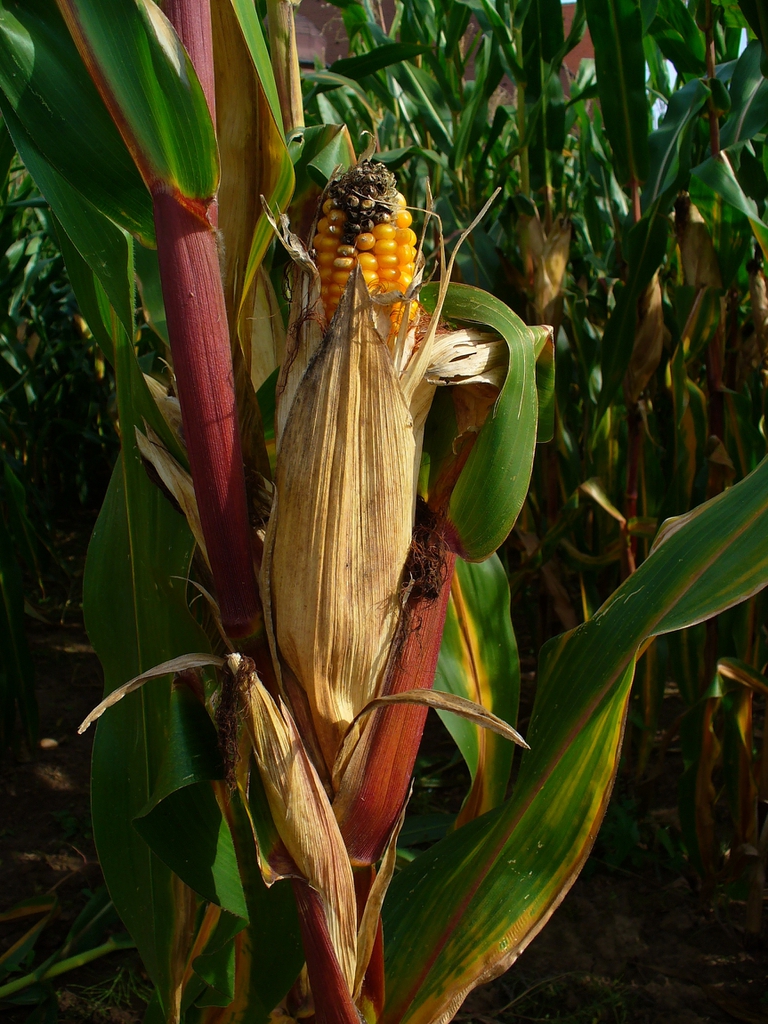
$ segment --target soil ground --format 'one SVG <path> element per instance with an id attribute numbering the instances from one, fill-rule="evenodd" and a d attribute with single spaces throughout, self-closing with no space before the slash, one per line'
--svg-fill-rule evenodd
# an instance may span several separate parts
<path id="1" fill-rule="evenodd" d="M 722 894 L 705 905 L 673 844 L 642 843 L 666 820 L 674 821 L 674 810 L 655 812 L 639 830 L 619 785 L 601 840 L 583 873 L 543 931 L 503 977 L 471 994 L 456 1019 L 466 1022 L 556 1021 L 585 1024 L 601 1021 L 646 1024 L 743 1021 L 768 1024 L 767 954 L 764 944 L 748 949 L 743 941 L 743 903 Z M 60 947 L 73 921 L 102 880 L 91 835 L 88 793 L 92 731 L 77 737 L 77 725 L 101 697 L 101 671 L 82 627 L 76 586 L 62 614 L 48 624 L 30 620 L 29 635 L 36 663 L 42 738 L 51 741 L 24 762 L 7 756 L 0 767 L 0 913 L 20 901 L 55 890 L 62 910 L 41 933 L 33 966 Z M 99 1024 L 129 1024 L 140 1021 L 149 986 L 136 953 L 123 950 L 54 979 L 60 1021 Z M 452 773 L 448 736 L 435 718 L 427 730 L 426 747 L 431 763 L 446 757 L 444 795 L 430 798 L 454 803 L 461 788 L 461 768 Z M 0 956 L 13 945 L 32 921 L 27 919 L 0 924 Z M 27 1021 L 34 1006 L 2 1005 L 0 1011 L 9 1023 Z M 618 868 L 607 866 L 628 834 L 634 848 Z M 526 684 L 521 712 L 522 721 L 533 687 L 531 664 L 524 663 Z M 73 551 L 73 579 L 81 570 L 82 550 Z M 44 1024 L 51 1018 L 38 1011 L 35 1020 Z M 664 833 L 674 837 L 674 823 Z"/>

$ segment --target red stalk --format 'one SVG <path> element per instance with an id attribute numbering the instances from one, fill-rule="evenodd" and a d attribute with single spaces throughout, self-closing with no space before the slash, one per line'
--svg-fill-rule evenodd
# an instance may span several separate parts
<path id="1" fill-rule="evenodd" d="M 169 335 L 192 477 L 224 629 L 231 638 L 245 638 L 255 631 L 259 613 L 235 395 L 229 332 L 214 229 L 217 218 L 216 202 L 193 204 L 158 187 L 152 190 L 159 262 Z M 215 91 L 210 0 L 166 0 L 164 10 L 189 54 L 215 124 Z"/>
<path id="2" fill-rule="evenodd" d="M 360 1024 L 360 1017 L 355 1007 L 338 963 L 329 935 L 325 915 L 319 895 L 304 880 L 294 879 L 292 883 L 298 911 L 303 944 L 310 984 L 315 1005 L 315 1024 Z"/>
<path id="3" fill-rule="evenodd" d="M 228 328 L 215 235 L 202 209 L 196 211 L 165 191 L 153 195 L 158 254 L 167 321 L 193 482 L 225 632 L 232 638 L 247 637 L 254 631 L 260 610 L 254 572 Z"/>
<path id="4" fill-rule="evenodd" d="M 339 824 L 351 861 L 359 865 L 375 863 L 381 856 L 403 807 L 426 720 L 427 709 L 412 705 L 395 705 L 372 712 L 376 717 L 363 741 L 366 745 L 362 784 L 346 806 Z M 385 693 L 396 693 L 415 688 L 430 689 L 433 684 L 447 608 L 456 554 L 445 551 L 445 576 L 438 598 L 419 597 L 408 607 L 408 620 L 412 627 L 392 667 Z"/>

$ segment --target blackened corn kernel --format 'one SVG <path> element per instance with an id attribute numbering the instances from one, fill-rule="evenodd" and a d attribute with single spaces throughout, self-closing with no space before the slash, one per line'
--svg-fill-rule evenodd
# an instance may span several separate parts
<path id="1" fill-rule="evenodd" d="M 347 280 L 355 265 L 359 262 L 368 288 L 372 293 L 396 290 L 405 291 L 413 280 L 415 266 L 417 237 L 411 229 L 412 217 L 405 208 L 406 200 L 396 189 L 394 176 L 380 164 L 364 161 L 331 184 L 313 240 L 321 279 L 321 293 L 326 315 L 329 320 L 334 313 Z M 393 329 L 399 325 L 402 314 L 401 304 L 395 304 L 391 316 Z"/>

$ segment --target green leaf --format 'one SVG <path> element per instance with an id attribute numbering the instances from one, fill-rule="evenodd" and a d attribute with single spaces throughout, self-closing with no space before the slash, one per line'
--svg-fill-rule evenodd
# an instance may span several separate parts
<path id="1" fill-rule="evenodd" d="M 129 153 L 87 72 L 53 0 L 25 0 L 24 4 L 1 0 L 0 9 L 0 103 L 17 147 L 22 148 L 14 127 L 20 124 L 45 158 L 65 179 L 115 222 L 150 244 L 154 238 L 151 200 Z"/>
<path id="2" fill-rule="evenodd" d="M 507 377 L 495 407 L 484 423 L 451 495 L 448 513 L 449 530 L 453 532 L 461 555 L 468 560 L 477 561 L 486 558 L 496 550 L 510 532 L 522 507 L 530 480 L 536 436 L 537 412 L 534 339 L 530 330 L 504 303 L 479 289 L 465 285 L 450 285 L 442 312 L 445 319 L 485 325 L 500 333 L 509 346 L 509 366 Z M 428 310 L 436 297 L 436 284 L 422 289 L 421 300 Z"/>
<path id="3" fill-rule="evenodd" d="M 247 919 L 248 915 L 229 828 L 223 818 L 210 782 L 224 778 L 216 730 L 202 704 L 185 686 L 174 687 L 170 703 L 167 746 L 152 796 L 134 820 L 134 826 L 154 852 L 192 889 L 237 917 Z"/>
<path id="4" fill-rule="evenodd" d="M 469 563 L 457 559 L 435 679 L 435 688 L 464 697 L 480 704 L 511 725 L 516 724 L 520 682 L 517 646 L 510 618 L 510 593 L 505 571 L 496 555 L 482 563 Z M 500 804 L 504 800 L 513 758 L 513 746 L 500 736 L 451 713 L 437 712 L 457 744 L 470 770 L 472 785 L 458 818 L 459 826 Z"/>
<path id="5" fill-rule="evenodd" d="M 601 358 L 602 382 L 595 421 L 596 429 L 621 386 L 632 356 L 637 318 L 637 304 L 644 290 L 649 284 L 665 257 L 669 227 L 668 220 L 656 205 L 629 230 L 627 249 L 627 257 L 629 268 L 626 285 L 618 292 L 616 303 L 603 333 Z"/>
<path id="6" fill-rule="evenodd" d="M 83 261 L 97 277 L 126 332 L 132 337 L 134 329 L 133 304 L 133 286 L 127 272 L 131 251 L 131 242 L 125 230 L 115 224 L 69 183 L 42 154 L 14 115 L 8 112 L 22 160 L 51 207 L 56 219 Z M 100 317 L 89 316 L 84 306 L 80 308 L 84 316 L 93 322 L 92 329 L 108 359 L 113 362 L 112 341 L 108 331 L 98 332 L 102 325 Z M 84 277 L 83 286 L 89 287 Z"/>
<path id="7" fill-rule="evenodd" d="M 650 36 L 655 40 L 664 56 L 673 63 L 678 73 L 699 76 L 706 74 L 705 53 L 705 38 L 686 6 L 681 0 L 660 0 L 655 17 L 648 31 Z"/>
<path id="8" fill-rule="evenodd" d="M 105 693 L 170 657 L 206 649 L 207 640 L 188 610 L 185 584 L 194 542 L 186 522 L 147 476 L 136 448 L 134 429 L 146 419 L 154 425 L 161 418 L 149 394 L 135 356 L 133 344 L 114 315 L 104 324 L 112 333 L 117 400 L 123 444 L 89 549 L 84 580 L 84 612 L 87 630 L 105 671 Z M 97 727 L 93 756 L 92 809 L 95 840 L 102 869 L 116 907 L 133 938 L 165 1009 L 171 1012 L 187 937 L 181 934 L 195 897 L 141 839 L 131 823 L 152 796 L 168 743 L 172 682 L 168 677 L 153 681 L 125 698 L 103 715 Z M 125 272 L 130 287 L 133 267 L 129 257 Z"/>
<path id="9" fill-rule="evenodd" d="M 762 0 L 739 0 L 739 6 L 750 27 L 762 44 L 766 54 L 768 54 L 768 12 Z"/>
<path id="10" fill-rule="evenodd" d="M 192 64 L 171 25 L 152 0 L 113 0 L 108 6 L 97 0 L 59 0 L 60 7 L 79 52 L 127 145 L 148 188 L 171 188 L 191 199 L 208 200 L 217 192 L 219 173 L 216 140 L 206 101 Z M 86 124 L 86 132 L 94 130 Z"/>
<path id="11" fill-rule="evenodd" d="M 747 217 L 765 257 L 768 258 L 768 225 L 760 219 L 755 202 L 745 195 L 725 154 L 721 154 L 721 159 L 717 160 L 710 158 L 691 170 L 692 177 L 698 178 L 708 186 L 711 190 L 719 195 L 737 211 Z"/>
<path id="12" fill-rule="evenodd" d="M 666 193 L 672 199 L 690 169 L 690 151 L 693 129 L 711 92 L 700 79 L 694 79 L 672 94 L 663 120 L 659 128 L 650 134 L 648 144 L 650 166 L 647 180 L 642 197 L 643 209 L 647 211 L 658 198 Z"/>
<path id="13" fill-rule="evenodd" d="M 536 367 L 536 379 L 538 415 L 537 443 L 547 443 L 554 437 L 556 400 L 555 389 L 555 350 L 554 341 L 547 331 L 542 347 L 537 354 Z"/>
<path id="14" fill-rule="evenodd" d="M 638 0 L 586 0 L 587 22 L 594 47 L 598 89 L 606 131 L 613 150 L 616 176 L 621 185 L 632 181 L 642 183 L 648 177 L 648 132 L 649 110 L 645 84 L 645 60 L 642 41 L 642 18 Z"/>
<path id="15" fill-rule="evenodd" d="M 764 129 L 768 121 L 768 82 L 763 76 L 760 68 L 762 49 L 758 40 L 752 40 L 747 46 L 737 63 L 730 85 L 731 111 L 720 132 L 721 149 L 725 149 L 751 138 Z"/>
<path id="16" fill-rule="evenodd" d="M 693 176 L 689 184 L 689 193 L 692 201 L 704 218 L 711 237 L 716 254 L 724 290 L 731 287 L 753 243 L 753 233 L 748 219 L 744 212 L 725 200 L 699 177 Z"/>
<path id="17" fill-rule="evenodd" d="M 367 53 L 334 61 L 327 69 L 331 72 L 357 81 L 382 69 L 412 58 L 428 51 L 429 47 L 420 43 L 402 42 L 384 44 Z"/>
<path id="18" fill-rule="evenodd" d="M 507 803 L 452 834 L 410 864 L 394 878 L 384 905 L 387 994 L 382 1024 L 430 1024 L 452 1011 L 481 978 L 494 977 L 514 961 L 570 888 L 589 853 L 606 806 L 617 768 L 625 715 L 638 649 L 648 638 L 712 616 L 768 584 L 768 463 L 766 459 L 752 475 L 697 510 L 676 528 L 662 529 L 663 541 L 587 623 L 549 642 L 542 651 L 536 700 L 527 739 L 532 749 L 525 753 L 513 795 Z"/>

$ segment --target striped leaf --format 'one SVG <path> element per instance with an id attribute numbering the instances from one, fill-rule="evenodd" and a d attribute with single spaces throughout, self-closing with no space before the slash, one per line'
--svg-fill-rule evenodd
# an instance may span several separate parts
<path id="1" fill-rule="evenodd" d="M 24 157 L 22 144 L 17 135 L 17 123 L 38 148 L 42 156 L 76 189 L 123 228 L 149 243 L 155 238 L 150 197 L 123 141 L 88 74 L 53 0 L 28 0 L 23 5 L 3 0 L 0 4 L 0 103 L 17 147 Z"/>
<path id="2" fill-rule="evenodd" d="M 457 549 L 463 558 L 474 561 L 486 558 L 499 547 L 512 528 L 524 501 L 531 475 L 537 426 L 536 356 L 546 347 L 546 336 L 535 335 L 504 303 L 479 289 L 464 285 L 450 285 L 442 314 L 448 320 L 484 325 L 498 331 L 509 345 L 509 367 L 506 380 L 496 405 L 486 420 L 469 455 L 451 495 L 448 514 L 449 528 L 455 535 Z M 422 290 L 421 301 L 428 309 L 435 304 L 436 286 L 430 285 Z"/>
<path id="3" fill-rule="evenodd" d="M 171 190 L 190 199 L 209 200 L 217 190 L 219 174 L 216 140 L 206 100 L 191 61 L 170 24 L 153 0 L 113 0 L 108 6 L 96 0 L 56 0 L 81 57 L 150 191 Z"/>
<path id="4" fill-rule="evenodd" d="M 453 833 L 403 870 L 394 880 L 384 908 L 384 927 L 388 939 L 386 1024 L 429 1024 L 450 1019 L 472 987 L 505 971 L 546 922 L 578 874 L 590 850 L 605 809 L 618 763 L 626 709 L 638 650 L 647 638 L 703 620 L 750 596 L 768 583 L 768 463 L 766 459 L 751 476 L 685 517 L 667 523 L 652 554 L 589 621 L 547 644 L 541 654 L 537 695 L 527 739 L 532 749 L 524 756 L 513 796 L 506 804 Z"/>
<path id="5" fill-rule="evenodd" d="M 517 646 L 509 614 L 510 594 L 505 572 L 498 556 L 494 555 L 487 561 L 477 564 L 457 560 L 435 679 L 435 688 L 465 697 L 483 706 L 513 726 L 516 722 L 520 680 Z M 448 712 L 438 712 L 457 744 L 470 770 L 472 785 L 457 820 L 457 828 L 504 801 L 513 757 L 513 744 L 494 733 Z"/>
<path id="6" fill-rule="evenodd" d="M 649 109 L 645 86 L 645 61 L 642 38 L 642 18 L 639 0 L 586 0 L 587 22 L 594 47 L 598 90 L 606 131 L 613 150 L 616 174 L 619 184 L 642 183 L 648 176 L 648 133 Z"/>

